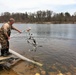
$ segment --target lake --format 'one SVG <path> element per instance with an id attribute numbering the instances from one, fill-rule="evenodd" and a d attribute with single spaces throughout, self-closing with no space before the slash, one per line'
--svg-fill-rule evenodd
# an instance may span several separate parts
<path id="1" fill-rule="evenodd" d="M 47 74 L 51 75 L 49 73 L 51 72 L 58 73 L 60 72 L 64 74 L 71 75 L 75 75 L 76 73 L 76 24 L 15 24 L 13 25 L 22 31 L 24 32 L 20 34 L 17 34 L 17 32 L 12 30 L 12 32 L 10 42 L 10 48 L 29 58 L 32 59 L 36 60 L 44 64 L 43 70 L 44 69 L 47 73 Z M 26 29 L 29 27 L 31 27 L 31 29 L 30 33 L 34 35 L 31 35 L 34 37 L 37 43 L 37 47 L 38 46 L 36 51 L 31 51 L 29 50 L 33 49 L 33 46 L 28 43 L 27 44 L 27 39 L 29 36 L 29 35 L 26 31 Z M 2 25 L 1 23 L 0 26 Z M 22 66 L 24 67 L 23 64 Z M 67 74 L 68 73 L 70 74 Z"/>

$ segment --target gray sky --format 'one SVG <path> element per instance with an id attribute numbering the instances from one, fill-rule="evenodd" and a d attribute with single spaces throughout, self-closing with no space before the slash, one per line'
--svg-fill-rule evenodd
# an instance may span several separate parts
<path id="1" fill-rule="evenodd" d="M 19 12 L 23 12 L 21 13 L 28 12 L 35 12 L 39 10 L 50 10 L 57 13 L 62 12 L 69 12 L 70 14 L 74 14 L 72 13 L 76 12 L 76 0 L 0 0 L 0 14 L 4 12 L 11 12 L 9 13 L 16 12 L 14 13 Z"/>

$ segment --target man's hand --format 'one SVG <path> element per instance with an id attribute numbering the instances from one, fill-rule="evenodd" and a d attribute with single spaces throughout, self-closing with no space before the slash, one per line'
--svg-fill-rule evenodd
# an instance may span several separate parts
<path id="1" fill-rule="evenodd" d="M 10 37 L 8 37 L 8 40 L 10 40 Z"/>
<path id="2" fill-rule="evenodd" d="M 17 32 L 21 33 L 23 32 L 19 31 Z"/>

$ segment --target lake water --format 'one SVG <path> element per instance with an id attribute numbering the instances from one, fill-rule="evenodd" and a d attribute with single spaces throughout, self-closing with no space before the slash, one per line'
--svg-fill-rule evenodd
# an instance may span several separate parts
<path id="1" fill-rule="evenodd" d="M 40 38 L 58 38 L 65 39 L 63 38 L 67 39 L 65 38 L 70 39 L 76 39 L 76 24 L 14 24 L 14 26 L 15 26 L 21 30 L 24 31 L 29 27 L 33 28 L 32 29 L 31 31 L 35 37 Z M 17 32 L 12 31 L 12 35 L 13 34 Z M 3 25 L 1 22 L 0 27 Z"/>
<path id="2" fill-rule="evenodd" d="M 75 75 L 76 71 L 76 24 L 15 24 L 13 25 L 22 31 L 24 32 L 21 34 L 17 34 L 17 32 L 16 31 L 12 31 L 10 42 L 10 48 L 13 49 L 23 55 L 31 59 L 35 59 L 35 60 L 39 61 L 44 64 L 44 68 L 49 72 L 56 72 L 60 71 L 61 73 L 65 73 L 70 72 L 71 74 L 69 75 Z M 34 51 L 29 51 L 29 49 L 33 49 L 33 45 L 32 47 L 31 45 L 27 43 L 27 37 L 29 37 L 28 32 L 27 34 L 26 29 L 29 27 L 31 27 L 31 33 L 32 33 L 34 38 L 36 39 L 38 47 L 37 48 L 36 52 Z M 41 47 L 38 46 L 41 45 Z M 2 25 L 1 23 L 0 26 Z"/>

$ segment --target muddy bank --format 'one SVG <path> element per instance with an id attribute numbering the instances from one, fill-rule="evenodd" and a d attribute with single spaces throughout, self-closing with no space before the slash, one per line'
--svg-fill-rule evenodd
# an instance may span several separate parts
<path id="1" fill-rule="evenodd" d="M 68 66 L 70 67 L 68 68 L 64 65 L 57 63 L 53 64 L 48 66 L 49 65 L 44 65 L 43 67 L 39 67 L 30 63 L 25 62 L 21 61 L 21 62 L 17 64 L 17 65 L 12 68 L 12 70 L 7 70 L 9 71 L 4 70 L 0 71 L 0 75 L 75 75 L 76 73 L 76 67 L 75 67 L 72 65 Z"/>
<path id="2" fill-rule="evenodd" d="M 12 70 L 7 70 L 9 71 L 2 69 L 4 70 L 0 70 L 0 75 L 19 75 L 11 69 Z"/>

